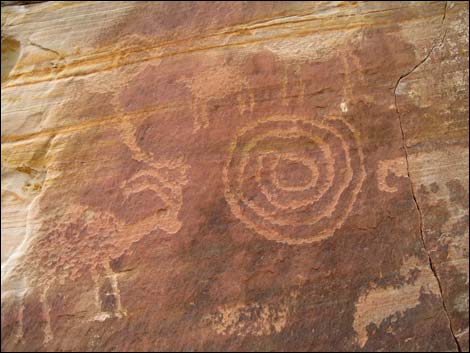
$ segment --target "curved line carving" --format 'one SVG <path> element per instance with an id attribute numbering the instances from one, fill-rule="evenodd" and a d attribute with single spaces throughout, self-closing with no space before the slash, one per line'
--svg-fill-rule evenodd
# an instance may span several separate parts
<path id="1" fill-rule="evenodd" d="M 365 180 L 364 158 L 358 133 L 354 129 L 344 118 L 334 117 L 318 122 L 303 117 L 281 116 L 274 116 L 253 123 L 239 130 L 229 149 L 229 158 L 224 168 L 223 175 L 225 187 L 225 197 L 233 214 L 250 229 L 270 240 L 290 244 L 300 244 L 317 242 L 329 237 L 341 227 L 350 213 Z M 309 180 L 298 185 L 286 186 L 280 182 L 277 170 L 280 160 L 287 160 L 301 165 L 308 170 Z"/>

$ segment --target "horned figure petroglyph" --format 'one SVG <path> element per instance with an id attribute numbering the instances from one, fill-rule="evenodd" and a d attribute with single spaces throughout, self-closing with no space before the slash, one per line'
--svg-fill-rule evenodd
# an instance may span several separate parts
<path id="1" fill-rule="evenodd" d="M 365 179 L 364 159 L 358 135 L 350 124 L 342 118 L 330 118 L 319 122 L 302 117 L 274 116 L 254 123 L 240 130 L 230 147 L 230 157 L 224 169 L 225 196 L 233 214 L 252 230 L 270 240 L 291 244 L 298 244 L 316 242 L 331 236 L 335 230 L 341 227 L 350 212 Z M 302 169 L 305 177 L 296 180 L 292 185 L 282 181 L 282 163 L 293 164 L 295 169 Z"/>
<path id="2" fill-rule="evenodd" d="M 30 240 L 21 260 L 15 268 L 2 278 L 2 288 L 21 288 L 15 291 L 19 307 L 17 337 L 22 340 L 25 315 L 25 298 L 28 293 L 35 292 L 41 303 L 44 325 L 44 345 L 53 339 L 53 332 L 50 301 L 52 287 L 78 279 L 86 273 L 91 273 L 94 291 L 93 295 L 96 308 L 89 320 L 102 321 L 112 318 L 121 318 L 128 315 L 121 301 L 118 279 L 119 273 L 114 272 L 111 265 L 113 260 L 121 256 L 135 243 L 154 230 L 159 229 L 170 234 L 177 233 L 181 226 L 178 216 L 182 203 L 182 188 L 186 183 L 186 167 L 181 158 L 168 161 L 160 161 L 141 149 L 135 141 L 135 127 L 129 122 L 124 122 L 121 137 L 132 153 L 132 158 L 141 163 L 141 168 L 130 178 L 122 182 L 119 187 L 126 200 L 141 193 L 154 193 L 164 206 L 147 216 L 132 222 L 126 222 L 110 212 L 95 209 L 87 205 L 73 205 L 62 210 L 62 214 L 46 219 L 39 211 L 40 196 L 36 199 L 28 214 L 27 229 Z"/>

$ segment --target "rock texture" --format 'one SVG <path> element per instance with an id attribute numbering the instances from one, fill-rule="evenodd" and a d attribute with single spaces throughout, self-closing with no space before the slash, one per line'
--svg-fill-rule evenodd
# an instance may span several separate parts
<path id="1" fill-rule="evenodd" d="M 45 350 L 159 350 L 468 351 L 469 219 L 468 123 L 469 119 L 468 2 L 47 2 L 28 4 L 2 1 L 2 185 L 1 190 L 2 224 L 2 351 Z"/>

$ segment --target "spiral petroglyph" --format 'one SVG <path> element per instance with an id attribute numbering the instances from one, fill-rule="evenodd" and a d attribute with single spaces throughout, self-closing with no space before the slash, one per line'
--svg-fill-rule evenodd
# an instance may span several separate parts
<path id="1" fill-rule="evenodd" d="M 233 214 L 252 230 L 270 240 L 291 244 L 297 244 L 317 242 L 331 236 L 336 229 L 340 228 L 348 216 L 365 179 L 364 159 L 357 134 L 349 123 L 342 118 L 331 118 L 316 122 L 304 117 L 276 116 L 256 122 L 240 130 L 230 148 L 230 157 L 224 169 L 225 196 Z"/>

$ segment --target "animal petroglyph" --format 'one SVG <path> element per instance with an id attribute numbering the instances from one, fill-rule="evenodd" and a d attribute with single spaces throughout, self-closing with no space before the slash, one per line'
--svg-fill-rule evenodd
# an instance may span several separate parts
<path id="1" fill-rule="evenodd" d="M 406 162 L 404 157 L 394 159 L 390 160 L 384 160 L 379 162 L 378 167 L 377 174 L 377 178 L 378 186 L 381 191 L 392 193 L 399 191 L 396 186 L 392 186 L 387 182 L 387 178 L 391 173 L 398 177 L 407 177 Z"/>
<path id="2" fill-rule="evenodd" d="M 129 178 L 117 184 L 124 204 L 131 198 L 139 198 L 142 194 L 151 193 L 161 206 L 152 212 L 143 212 L 142 217 L 130 221 L 122 219 L 114 212 L 101 209 L 81 203 L 64 207 L 61 212 L 47 217 L 42 216 L 38 206 L 40 202 L 38 198 L 34 208 L 28 215 L 27 231 L 31 240 L 23 253 L 22 258 L 6 276 L 2 276 L 2 288 L 12 289 L 17 298 L 18 306 L 16 335 L 21 339 L 27 314 L 24 310 L 24 303 L 27 295 L 34 293 L 41 305 L 43 318 L 43 342 L 48 345 L 54 338 L 54 314 L 50 303 L 56 287 L 77 279 L 90 272 L 94 290 L 91 294 L 95 301 L 96 312 L 90 312 L 89 320 L 102 321 L 113 318 L 124 318 L 127 314 L 121 299 L 119 287 L 119 274 L 114 272 L 111 266 L 112 261 L 121 256 L 134 244 L 153 231 L 159 229 L 170 234 L 176 233 L 182 227 L 178 217 L 182 202 L 182 188 L 187 182 L 185 165 L 181 158 L 169 160 L 159 160 L 149 153 L 142 150 L 136 142 L 134 126 L 129 122 L 123 122 L 121 138 L 131 152 L 131 157 L 140 163 L 140 168 Z M 25 283 L 19 287 L 16 283 Z"/>
<path id="3" fill-rule="evenodd" d="M 254 123 L 240 130 L 230 148 L 230 157 L 224 169 L 225 196 L 233 214 L 252 230 L 270 240 L 291 244 L 297 244 L 317 242 L 332 235 L 336 229 L 340 228 L 350 212 L 365 179 L 364 159 L 358 135 L 350 124 L 341 118 L 331 118 L 318 122 L 306 118 L 285 116 L 275 116 Z"/>
<path id="4" fill-rule="evenodd" d="M 27 314 L 24 310 L 24 303 L 27 295 L 32 294 L 38 297 L 41 307 L 44 324 L 43 330 L 44 335 L 43 342 L 47 344 L 54 339 L 50 300 L 51 296 L 51 289 L 58 285 L 75 280 L 87 270 L 91 272 L 93 278 L 115 257 L 120 255 L 129 245 L 130 240 L 120 234 L 114 217 L 101 213 L 97 213 L 78 205 L 72 210 L 64 210 L 62 217 L 55 217 L 36 224 L 32 240 L 22 259 L 7 278 L 2 279 L 7 288 L 20 281 L 24 282 L 25 288 L 13 290 L 18 297 L 18 320 L 17 335 L 20 340 L 23 335 L 24 322 L 27 318 Z M 121 317 L 118 311 L 106 314 L 110 317 Z M 63 216 L 69 220 L 65 223 L 59 223 Z M 98 298 L 98 308 L 101 308 L 100 298 Z M 43 230 L 42 224 L 46 226 L 47 230 Z M 131 241 L 136 239 L 130 236 Z M 109 272 L 104 274 L 110 276 Z M 120 298 L 115 299 L 119 302 Z"/>
<path id="5" fill-rule="evenodd" d="M 438 284 L 434 279 L 431 271 L 425 266 L 419 266 L 419 261 L 416 257 L 411 257 L 404 262 L 400 271 L 400 275 L 407 281 L 399 287 L 396 286 L 378 287 L 373 283 L 368 290 L 360 296 L 356 305 L 356 313 L 354 317 L 353 327 L 356 333 L 359 346 L 363 348 L 367 342 L 368 338 L 367 326 L 371 324 L 380 325 L 382 321 L 399 313 L 403 313 L 407 310 L 416 307 L 420 302 L 420 296 L 422 292 L 435 294 L 439 292 Z M 414 279 L 413 276 L 417 270 L 419 272 Z"/>

